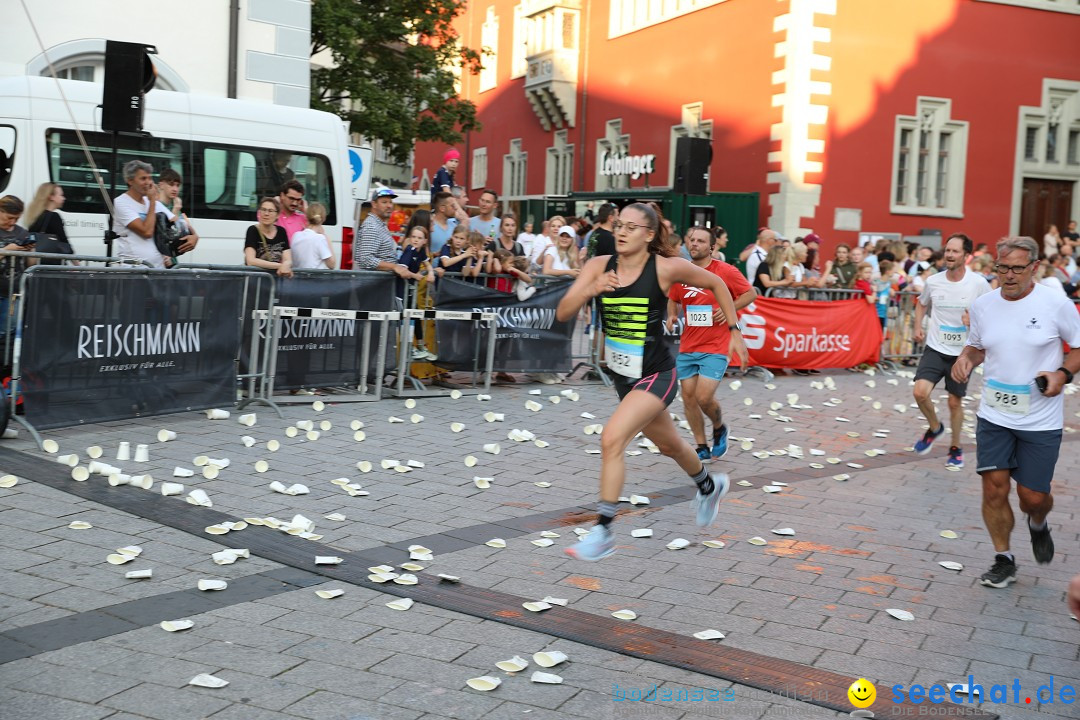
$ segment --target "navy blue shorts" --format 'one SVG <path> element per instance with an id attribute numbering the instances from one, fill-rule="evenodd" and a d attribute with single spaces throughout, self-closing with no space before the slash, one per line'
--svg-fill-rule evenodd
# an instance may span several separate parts
<path id="1" fill-rule="evenodd" d="M 669 406 L 676 396 L 678 389 L 676 370 L 672 368 L 642 378 L 638 380 L 631 379 L 616 375 L 614 379 L 614 386 L 621 401 L 632 390 L 641 390 L 652 394 L 661 399 L 665 407 Z"/>
<path id="2" fill-rule="evenodd" d="M 1012 477 L 1018 484 L 1036 492 L 1049 493 L 1062 439 L 1063 430 L 1050 430 L 1032 431 L 1007 428 L 978 417 L 976 434 L 977 444 L 977 472 L 981 474 L 988 471 L 1010 469 Z"/>

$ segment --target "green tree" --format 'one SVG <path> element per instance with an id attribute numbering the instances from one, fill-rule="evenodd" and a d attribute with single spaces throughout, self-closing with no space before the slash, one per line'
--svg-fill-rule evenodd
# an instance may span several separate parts
<path id="1" fill-rule="evenodd" d="M 481 68 L 479 52 L 463 47 L 451 22 L 466 9 L 467 0 L 313 0 L 311 22 L 312 56 L 328 50 L 334 66 L 312 69 L 312 107 L 337 114 L 349 122 L 351 131 L 382 141 L 397 161 L 405 161 L 417 141 L 459 142 L 464 131 L 479 129 L 474 103 L 457 97 L 455 89 L 456 68 L 475 75 Z"/>

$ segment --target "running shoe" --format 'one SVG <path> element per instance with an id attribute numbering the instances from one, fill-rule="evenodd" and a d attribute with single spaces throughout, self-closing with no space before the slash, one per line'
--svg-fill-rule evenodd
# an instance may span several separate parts
<path id="1" fill-rule="evenodd" d="M 711 452 L 712 459 L 718 459 L 722 457 L 727 453 L 728 445 L 728 437 L 729 433 L 726 425 L 723 425 L 721 432 L 718 437 L 714 431 L 714 443 Z"/>
<path id="2" fill-rule="evenodd" d="M 1036 530 L 1031 528 L 1029 523 L 1029 529 L 1034 557 L 1039 564 L 1049 564 L 1054 557 L 1055 549 L 1048 524 L 1042 530 Z"/>
<path id="3" fill-rule="evenodd" d="M 696 450 L 698 458 L 703 462 L 710 461 L 711 455 L 709 448 L 705 446 L 699 446 Z"/>
<path id="4" fill-rule="evenodd" d="M 615 551 L 613 534 L 610 528 L 597 524 L 588 534 L 582 537 L 580 541 L 570 547 L 565 548 L 565 553 L 576 559 L 593 562 L 601 559 L 610 555 Z"/>
<path id="5" fill-rule="evenodd" d="M 997 588 L 1005 588 L 1011 583 L 1016 581 L 1016 563 L 1004 554 L 996 554 L 993 566 L 981 576 L 979 581 L 982 585 Z"/>
<path id="6" fill-rule="evenodd" d="M 697 500 L 696 521 L 699 526 L 706 527 L 712 524 L 716 519 L 720 500 L 727 494 L 730 484 L 728 475 L 724 473 L 710 473 L 714 486 L 713 491 L 704 497 L 699 490 Z"/>
<path id="7" fill-rule="evenodd" d="M 937 431 L 927 430 L 922 438 L 914 444 L 914 449 L 917 454 L 924 455 L 929 452 L 934 442 L 944 431 L 944 426 L 941 422 Z"/>
<path id="8" fill-rule="evenodd" d="M 964 467 L 963 451 L 960 447 L 952 446 L 949 450 L 948 457 L 946 461 L 946 467 L 955 467 L 960 468 Z"/>

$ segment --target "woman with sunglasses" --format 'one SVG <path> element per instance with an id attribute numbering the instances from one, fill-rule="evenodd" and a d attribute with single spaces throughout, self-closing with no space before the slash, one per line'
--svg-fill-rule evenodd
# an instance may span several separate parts
<path id="1" fill-rule="evenodd" d="M 593 562 L 613 553 L 615 542 L 610 526 L 625 479 L 624 450 L 640 431 L 666 455 L 676 461 L 698 487 L 696 524 L 708 527 L 716 518 L 720 498 L 728 491 L 729 479 L 724 473 L 709 474 L 694 450 L 679 434 L 667 410 L 678 389 L 674 359 L 662 338 L 669 286 L 675 283 L 712 290 L 732 332 L 730 348 L 746 366 L 747 354 L 731 295 L 722 279 L 695 265 L 672 257 L 662 216 L 656 207 L 636 202 L 623 208 L 614 227 L 617 254 L 590 259 L 559 304 L 556 317 L 565 323 L 593 298 L 599 295 L 608 369 L 615 373 L 615 388 L 621 401 L 602 432 L 602 461 L 597 525 L 566 553 L 576 558 Z"/>

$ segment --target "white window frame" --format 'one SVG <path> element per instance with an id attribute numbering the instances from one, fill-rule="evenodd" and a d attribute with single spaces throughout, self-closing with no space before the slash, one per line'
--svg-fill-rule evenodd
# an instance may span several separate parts
<path id="1" fill-rule="evenodd" d="M 681 137 L 699 137 L 711 139 L 713 132 L 713 120 L 702 120 L 703 110 L 703 102 L 698 102 L 684 104 L 681 109 L 681 123 L 671 126 L 668 160 L 668 187 L 674 186 L 675 176 L 675 162 L 677 141 Z"/>
<path id="2" fill-rule="evenodd" d="M 470 189 L 481 189 L 486 187 L 488 172 L 488 159 L 486 146 L 473 149 L 470 167 Z"/>
<path id="3" fill-rule="evenodd" d="M 498 49 L 499 21 L 493 6 L 488 6 L 486 14 L 486 18 L 481 28 L 481 36 L 482 68 L 479 74 L 479 92 L 485 92 L 497 88 Z"/>
<path id="4" fill-rule="evenodd" d="M 891 213 L 897 214 L 955 218 L 963 218 L 963 207 L 969 122 L 951 118 L 951 99 L 919 96 L 916 103 L 916 114 L 912 116 L 897 115 L 894 132 L 893 158 L 889 200 Z M 910 132 L 911 141 L 906 167 L 906 181 L 902 189 L 898 183 L 902 152 L 901 139 L 905 131 Z M 919 174 L 925 170 L 925 184 L 920 187 Z M 944 193 L 939 187 L 942 176 L 946 179 Z M 948 135 L 947 149 L 942 147 L 942 137 Z M 943 158 L 945 163 L 944 172 L 939 171 Z M 918 190 L 923 187 L 922 198 Z"/>
<path id="5" fill-rule="evenodd" d="M 573 190 L 574 144 L 569 142 L 569 131 L 564 129 L 554 132 L 553 146 L 548 148 L 546 153 L 545 194 L 550 195 L 567 195 Z"/>
<path id="6" fill-rule="evenodd" d="M 523 4 L 519 2 L 514 9 L 510 79 L 516 79 L 525 76 L 528 68 L 527 57 L 529 30 L 532 21 L 525 16 Z"/>
<path id="7" fill-rule="evenodd" d="M 720 4 L 726 0 L 609 0 L 609 39 L 614 38 L 665 22 L 687 14 Z"/>
<path id="8" fill-rule="evenodd" d="M 982 2 L 1010 5 L 1018 7 L 1073 14 L 1080 14 L 1080 0 L 979 0 Z"/>
<path id="9" fill-rule="evenodd" d="M 503 199 L 516 199 L 526 195 L 527 187 L 527 169 L 528 153 L 523 150 L 523 145 L 521 137 L 510 140 L 508 153 L 504 155 L 503 172 Z"/>
<path id="10" fill-rule="evenodd" d="M 601 175 L 601 159 L 605 152 L 614 155 L 628 155 L 630 146 L 630 134 L 622 132 L 622 118 L 607 121 L 605 128 L 605 136 L 596 141 L 595 182 L 596 191 L 618 190 L 629 189 L 630 185 L 630 175 Z"/>

